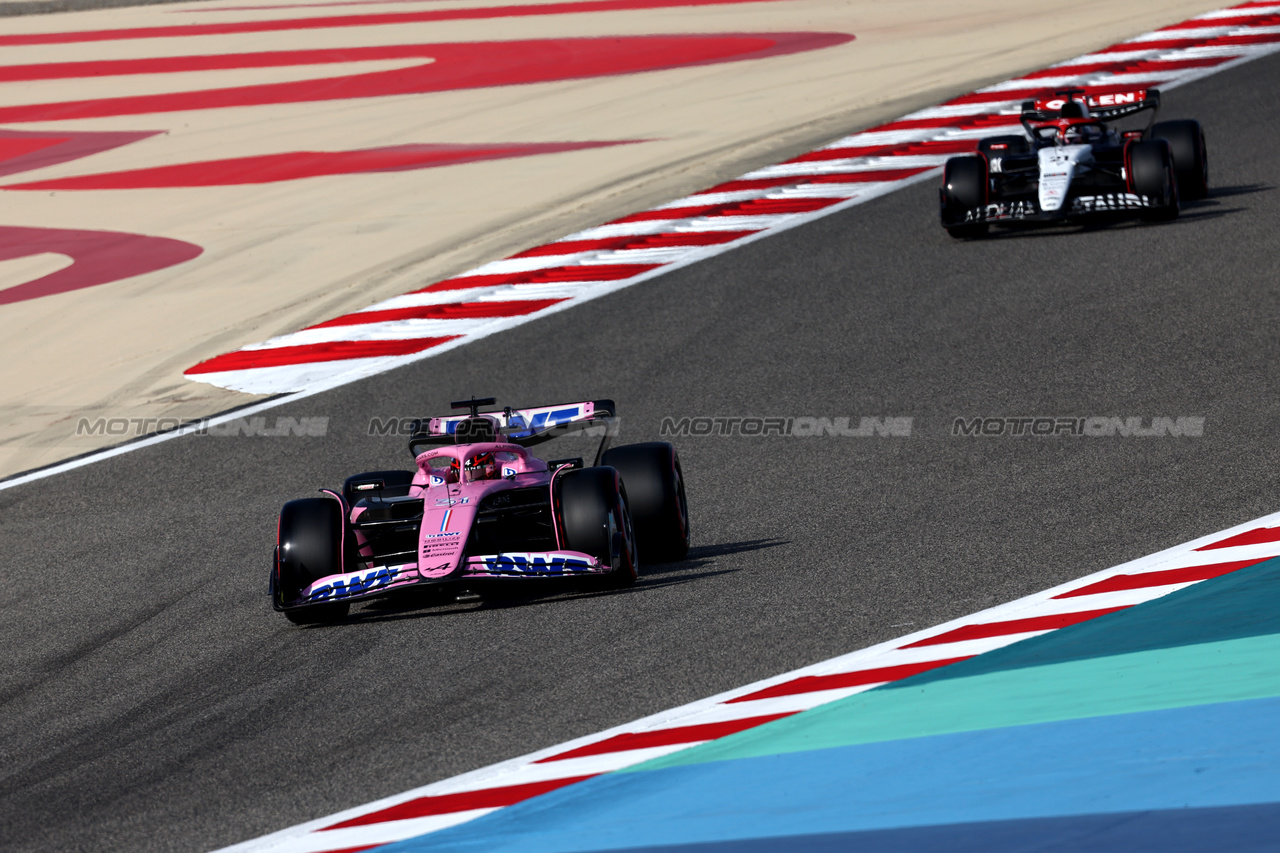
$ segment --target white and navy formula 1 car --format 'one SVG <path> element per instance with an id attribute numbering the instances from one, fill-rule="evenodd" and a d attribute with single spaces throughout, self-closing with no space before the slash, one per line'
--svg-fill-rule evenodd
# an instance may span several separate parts
<path id="1" fill-rule="evenodd" d="M 1074 88 L 1022 104 L 1021 121 L 1025 134 L 982 138 L 975 154 L 948 159 L 940 193 L 941 223 L 953 238 L 983 237 L 991 224 L 1010 225 L 1078 220 L 1103 214 L 1131 214 L 1151 222 L 1177 219 L 1181 201 L 1203 198 L 1208 192 L 1208 167 L 1204 134 L 1197 120 L 1180 120 L 1153 124 L 1160 100 L 1158 89 L 1092 91 Z M 1151 121 L 1143 129 L 1115 130 L 1106 122 L 1151 110 Z"/>
<path id="2" fill-rule="evenodd" d="M 478 408 L 495 404 L 493 398 L 454 403 L 453 408 L 468 408 L 470 414 L 416 421 L 409 443 L 415 469 L 370 472 L 349 477 L 341 490 L 321 489 L 322 497 L 289 501 L 280 514 L 269 584 L 272 606 L 298 624 L 336 621 L 346 616 L 351 602 L 423 585 L 463 588 L 480 594 L 564 577 L 607 588 L 634 584 L 641 563 L 683 559 L 689 547 L 689 519 L 681 464 L 674 447 L 662 441 L 608 448 L 616 426 L 614 402 L 602 400 L 482 413 Z M 559 435 L 591 428 L 603 433 L 593 464 L 588 467 L 581 458 L 543 461 L 527 449 Z"/>

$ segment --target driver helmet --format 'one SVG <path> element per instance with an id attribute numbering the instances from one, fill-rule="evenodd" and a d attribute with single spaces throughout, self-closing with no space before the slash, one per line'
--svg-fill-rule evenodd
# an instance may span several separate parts
<path id="1" fill-rule="evenodd" d="M 457 458 L 447 458 L 447 464 L 431 465 L 428 486 L 434 485 L 455 484 L 459 482 L 461 466 Z M 446 462 L 445 458 L 433 461 Z"/>
<path id="2" fill-rule="evenodd" d="M 492 451 L 483 451 L 467 459 L 464 470 L 466 482 L 495 479 L 499 479 L 499 467 L 495 455 Z"/>

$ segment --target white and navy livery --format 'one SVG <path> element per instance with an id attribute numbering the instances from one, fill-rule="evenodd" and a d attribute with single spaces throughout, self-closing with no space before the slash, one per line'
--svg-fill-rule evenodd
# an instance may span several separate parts
<path id="1" fill-rule="evenodd" d="M 1189 119 L 1152 124 L 1161 99 L 1157 89 L 1100 92 L 1072 89 L 1023 103 L 1020 119 L 1025 133 L 980 139 L 976 154 L 948 159 L 940 193 L 941 223 L 954 238 L 984 237 L 990 224 L 1057 222 L 1102 214 L 1133 213 L 1148 221 L 1169 221 L 1178 217 L 1182 201 L 1199 199 L 1208 193 L 1208 169 L 1204 133 L 1198 122 Z M 1107 122 L 1150 110 L 1152 120 L 1146 127 L 1121 130 L 1111 127 Z"/>

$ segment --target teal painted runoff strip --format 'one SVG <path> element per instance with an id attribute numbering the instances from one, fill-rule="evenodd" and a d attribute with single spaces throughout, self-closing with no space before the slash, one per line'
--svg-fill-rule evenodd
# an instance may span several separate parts
<path id="1" fill-rule="evenodd" d="M 1280 609 L 1277 605 L 1277 592 L 1280 588 L 1280 559 L 1274 559 L 1192 586 L 1144 604 L 997 649 L 957 664 L 937 669 L 888 685 L 880 689 L 910 688 L 921 683 L 1025 667 L 1257 636 L 1280 634 Z"/>
<path id="2" fill-rule="evenodd" d="M 1148 603 L 1037 638 L 947 668 L 947 677 L 927 673 L 618 772 L 627 772 L 1002 727 L 1280 696 L 1280 632 L 1275 596 L 1280 560 L 1273 560 Z"/>

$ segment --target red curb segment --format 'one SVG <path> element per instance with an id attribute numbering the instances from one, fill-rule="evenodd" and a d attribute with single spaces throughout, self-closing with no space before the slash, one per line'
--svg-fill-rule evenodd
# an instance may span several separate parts
<path id="1" fill-rule="evenodd" d="M 1187 29 L 1228 28 L 1246 26 L 1267 26 L 1280 21 L 1280 16 L 1273 14 L 1266 14 L 1262 15 L 1250 15 L 1205 19 L 1192 19 L 1163 28 L 1156 32 L 1163 32 Z"/>
<path id="2" fill-rule="evenodd" d="M 497 318 L 529 314 L 566 300 L 566 298 L 553 299 L 459 303 L 441 304 L 352 313 L 306 328 L 313 329 L 342 326 L 361 325 L 417 319 L 450 319 Z"/>
<path id="3" fill-rule="evenodd" d="M 759 691 L 729 700 L 726 704 L 738 703 L 793 695 L 894 681 L 965 660 L 972 656 L 953 658 L 840 673 L 803 677 L 766 688 Z"/>
<path id="4" fill-rule="evenodd" d="M 715 245 L 733 241 L 758 232 L 754 230 L 737 231 L 691 232 L 672 232 L 650 235 L 632 235 L 610 238 L 555 242 L 536 247 L 512 256 L 516 258 L 551 256 L 592 251 L 645 249 L 671 247 Z"/>
<path id="5" fill-rule="evenodd" d="M 403 820 L 477 809 L 503 807 L 591 778 L 598 774 L 589 775 L 434 796 L 423 797 L 323 828 L 322 831 L 362 826 L 389 821 Z"/>
<path id="6" fill-rule="evenodd" d="M 1072 66 L 1061 66 L 1045 69 L 1025 75 L 1023 79 L 1036 79 L 1099 73 L 1123 74 L 1132 73 L 1148 73 L 1183 70 L 1191 68 L 1212 67 L 1237 58 L 1237 56 L 1215 56 L 1209 57 L 1179 60 L 1139 60 L 1092 63 Z"/>
<path id="7" fill-rule="evenodd" d="M 199 374 L 251 368 L 272 367 L 318 362 L 388 356 L 401 356 L 424 351 L 461 336 L 451 336 L 375 341 L 341 341 L 230 352 L 202 362 L 187 370 L 187 374 Z"/>
<path id="8" fill-rule="evenodd" d="M 978 139 L 961 139 L 959 140 L 932 140 L 891 145 L 870 146 L 820 149 L 800 156 L 785 162 L 790 163 L 799 163 L 863 157 L 963 154 L 976 150 Z M 871 133 L 882 129 L 872 128 Z"/>
<path id="9" fill-rule="evenodd" d="M 1247 567 L 1271 558 L 1231 562 L 1151 572 L 1129 575 L 1123 574 L 1053 597 L 1058 599 L 1184 583 L 1189 583 L 1214 578 Z"/>
<path id="10" fill-rule="evenodd" d="M 624 280 L 664 265 L 662 264 L 602 264 L 598 265 L 579 265 L 555 267 L 518 273 L 467 276 L 445 280 L 413 292 L 421 293 L 515 284 L 565 283 Z"/>
<path id="11" fill-rule="evenodd" d="M 608 753 L 679 744 L 690 744 L 719 738 L 799 713 L 793 711 L 728 721 L 669 728 L 633 733 L 625 733 L 572 750 L 542 759 L 534 763 L 544 763 Z"/>
<path id="12" fill-rule="evenodd" d="M 621 224 L 634 222 L 688 219 L 703 216 L 745 216 L 790 214 L 811 212 L 845 200 L 840 198 L 806 198 L 776 199 L 762 198 L 741 202 L 648 210 L 614 220 L 607 224 Z"/>
<path id="13" fill-rule="evenodd" d="M 1123 606 L 1064 614 L 1058 614 L 1007 621 L 969 625 L 904 646 L 901 648 L 914 648 L 1028 632 L 1053 630 L 1072 625 L 1127 608 Z"/>
<path id="14" fill-rule="evenodd" d="M 1214 550 L 1223 548 L 1257 544 L 1262 544 L 1280 541 L 1280 527 L 1272 528 L 1259 528 L 1206 545 L 1196 549 L 1198 551 Z"/>
<path id="15" fill-rule="evenodd" d="M 845 172 L 822 175 L 787 176 L 753 179 L 740 179 L 724 183 L 708 189 L 704 193 L 728 192 L 753 189 L 766 189 L 789 186 L 858 183 L 892 182 L 912 177 L 928 170 L 933 167 L 919 167 Z"/>

